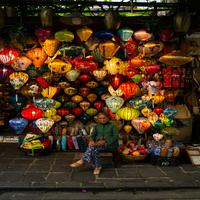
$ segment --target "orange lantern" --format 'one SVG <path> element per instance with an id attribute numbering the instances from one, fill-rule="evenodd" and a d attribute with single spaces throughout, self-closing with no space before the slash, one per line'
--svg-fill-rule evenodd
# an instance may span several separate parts
<path id="1" fill-rule="evenodd" d="M 139 91 L 139 89 L 138 85 L 133 82 L 124 82 L 126 83 L 122 83 L 119 87 L 119 88 L 123 93 L 125 98 L 128 99 L 132 97 L 134 95 Z"/>
<path id="2" fill-rule="evenodd" d="M 90 102 L 94 102 L 97 98 L 97 95 L 94 93 L 89 93 L 91 94 L 87 95 L 87 97 Z"/>
<path id="3" fill-rule="evenodd" d="M 72 68 L 72 64 L 69 62 L 68 61 L 64 62 L 64 61 L 59 59 L 55 59 L 54 61 L 49 63 L 48 66 L 51 71 L 62 74 L 65 73 L 66 73 Z"/>
<path id="4" fill-rule="evenodd" d="M 78 29 L 76 32 L 81 41 L 81 42 L 85 42 L 89 39 L 93 32 L 90 28 L 86 27 L 85 27 Z"/>
<path id="5" fill-rule="evenodd" d="M 76 95 L 71 98 L 72 102 L 77 103 L 81 102 L 83 99 L 83 97 L 79 95 Z"/>
<path id="6" fill-rule="evenodd" d="M 26 56 L 33 62 L 34 66 L 38 68 L 42 66 L 47 58 L 48 57 L 45 51 L 41 48 L 33 48 L 35 49 L 31 49 L 27 51 Z"/>
<path id="7" fill-rule="evenodd" d="M 60 42 L 56 39 L 46 39 L 43 44 L 42 42 L 41 45 L 43 49 L 46 53 L 48 56 L 54 56 L 58 49 Z"/>
<path id="8" fill-rule="evenodd" d="M 146 62 L 138 57 L 135 57 L 133 58 L 129 61 L 129 65 L 132 67 L 139 67 L 144 66 L 145 63 Z"/>

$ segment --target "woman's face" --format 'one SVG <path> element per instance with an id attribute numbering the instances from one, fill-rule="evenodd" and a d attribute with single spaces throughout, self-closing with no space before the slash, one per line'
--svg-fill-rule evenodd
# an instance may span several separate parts
<path id="1" fill-rule="evenodd" d="M 106 124 L 109 120 L 107 116 L 103 115 L 99 115 L 98 118 L 98 122 L 102 124 Z"/>

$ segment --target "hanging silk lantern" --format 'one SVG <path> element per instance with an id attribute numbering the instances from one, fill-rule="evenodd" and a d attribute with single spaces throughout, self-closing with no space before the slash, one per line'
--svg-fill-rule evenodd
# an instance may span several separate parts
<path id="1" fill-rule="evenodd" d="M 90 106 L 90 102 L 86 101 L 82 101 L 81 103 L 80 101 L 80 106 L 84 111 L 88 109 Z"/>
<path id="2" fill-rule="evenodd" d="M 83 97 L 79 95 L 76 95 L 71 98 L 72 102 L 77 103 L 81 102 L 83 99 Z"/>
<path id="3" fill-rule="evenodd" d="M 139 90 L 139 86 L 136 84 L 132 82 L 124 82 L 126 83 L 122 83 L 119 87 L 119 88 L 123 93 L 125 98 L 128 99 L 135 95 Z"/>
<path id="4" fill-rule="evenodd" d="M 128 62 L 124 61 L 123 61 L 119 58 L 113 57 L 112 59 L 104 61 L 104 67 L 111 75 L 120 74 L 125 75 L 125 70 L 128 66 Z"/>
<path id="5" fill-rule="evenodd" d="M 87 99 L 92 103 L 97 99 L 97 95 L 94 93 L 89 93 L 91 94 L 87 95 Z"/>
<path id="6" fill-rule="evenodd" d="M 113 96 L 122 96 L 123 94 L 122 90 L 118 88 L 117 90 L 114 90 L 112 86 L 110 85 L 109 84 L 108 89 L 109 93 Z"/>
<path id="7" fill-rule="evenodd" d="M 138 51 L 143 55 L 141 56 L 148 57 L 155 56 L 157 54 L 161 51 L 162 51 L 163 47 L 164 47 L 163 43 L 159 42 L 148 42 L 144 44 L 143 44 L 138 47 Z"/>
<path id="8" fill-rule="evenodd" d="M 90 89 L 85 87 L 81 87 L 83 88 L 79 88 L 79 91 L 82 96 L 85 97 L 90 93 Z"/>
<path id="9" fill-rule="evenodd" d="M 123 76 L 120 74 L 115 74 L 117 75 L 113 75 L 109 76 L 109 81 L 113 88 L 113 89 L 117 90 L 115 89 L 119 89 L 118 88 L 123 81 Z"/>
<path id="10" fill-rule="evenodd" d="M 57 90 L 57 87 L 49 86 L 48 88 L 44 89 L 43 89 L 41 93 L 43 97 L 46 97 L 52 99 L 50 98 L 54 98 L 53 97 L 57 92 L 58 88 Z"/>
<path id="11" fill-rule="evenodd" d="M 76 116 L 72 114 L 69 114 L 65 116 L 66 121 L 70 123 L 74 121 L 76 117 Z"/>
<path id="12" fill-rule="evenodd" d="M 159 118 L 157 114 L 153 112 L 150 112 L 148 116 L 148 121 L 154 126 L 156 122 L 157 122 Z"/>
<path id="13" fill-rule="evenodd" d="M 156 94 L 152 96 L 153 100 L 154 105 L 155 104 L 158 104 L 162 102 L 165 98 L 165 94 L 164 90 L 159 90 Z"/>
<path id="14" fill-rule="evenodd" d="M 89 80 L 90 82 L 92 78 L 91 77 L 89 74 L 82 74 L 78 77 L 78 81 L 85 83 L 89 82 Z"/>
<path id="15" fill-rule="evenodd" d="M 21 88 L 28 80 L 29 78 L 28 74 L 27 74 L 23 72 L 14 72 L 9 75 L 11 85 L 12 85 L 15 90 L 17 90 Z"/>
<path id="16" fill-rule="evenodd" d="M 62 117 L 60 115 L 54 114 L 56 115 L 52 115 L 51 118 L 52 120 L 53 118 L 54 123 L 61 121 Z"/>
<path id="17" fill-rule="evenodd" d="M 108 93 L 104 93 L 106 94 L 101 95 L 101 99 L 105 101 L 105 100 L 110 97 L 112 96 Z"/>
<path id="18" fill-rule="evenodd" d="M 77 117 L 79 117 L 83 111 L 83 109 L 79 107 L 76 107 L 71 110 L 73 114 Z"/>
<path id="19" fill-rule="evenodd" d="M 10 65 L 16 60 L 16 58 L 20 56 L 20 54 L 16 49 L 8 47 L 7 47 L 0 49 L 0 63 Z"/>
<path id="20" fill-rule="evenodd" d="M 41 9 L 40 14 L 40 18 L 42 26 L 47 27 L 52 26 L 53 24 L 53 19 L 54 13 L 52 9 L 48 7 L 45 7 Z"/>
<path id="21" fill-rule="evenodd" d="M 111 41 L 105 41 L 107 42 L 103 42 L 99 44 L 99 49 L 102 56 L 106 59 L 111 59 L 119 49 L 120 47 L 120 46 Z"/>
<path id="22" fill-rule="evenodd" d="M 174 29 L 176 32 L 187 33 L 190 27 L 191 23 L 191 16 L 188 10 L 184 10 L 186 11 L 181 11 L 177 12 L 177 13 L 174 17 Z"/>
<path id="23" fill-rule="evenodd" d="M 53 74 L 49 71 L 47 72 L 42 73 L 42 75 L 41 75 L 47 82 L 49 84 L 52 82 L 53 78 Z"/>
<path id="24" fill-rule="evenodd" d="M 133 34 L 133 30 L 129 28 L 121 28 L 123 29 L 119 29 L 117 32 L 119 36 L 122 41 L 127 41 L 131 38 Z"/>
<path id="25" fill-rule="evenodd" d="M 99 84 L 95 81 L 88 81 L 90 82 L 86 83 L 86 85 L 88 88 L 92 88 L 93 89 L 97 87 L 98 85 Z"/>
<path id="26" fill-rule="evenodd" d="M 96 101 L 94 104 L 94 106 L 97 110 L 98 111 L 100 112 L 103 108 L 104 106 L 104 102 L 100 101 Z"/>
<path id="27" fill-rule="evenodd" d="M 69 110 L 65 108 L 61 108 L 57 110 L 57 114 L 61 116 L 65 116 L 69 114 Z"/>
<path id="28" fill-rule="evenodd" d="M 74 38 L 74 34 L 70 31 L 66 29 L 58 31 L 55 33 L 55 38 L 60 41 L 63 42 L 72 42 L 72 41 Z"/>
<path id="29" fill-rule="evenodd" d="M 62 46 L 59 48 L 59 52 L 61 52 L 61 54 L 66 56 L 70 58 L 70 59 L 74 59 L 82 57 L 85 57 L 85 48 L 82 46 L 73 46 L 75 45 L 65 46 L 66 45 Z"/>
<path id="30" fill-rule="evenodd" d="M 137 69 L 136 71 L 135 67 L 128 66 L 125 70 L 126 77 L 127 76 L 129 77 L 127 78 L 131 78 L 137 73 Z"/>
<path id="31" fill-rule="evenodd" d="M 32 61 L 28 58 L 25 56 L 19 56 L 21 57 L 17 57 L 15 61 L 11 64 L 12 68 L 16 71 L 25 71 L 27 68 L 28 67 L 31 65 Z"/>
<path id="32" fill-rule="evenodd" d="M 85 60 L 79 60 L 75 62 L 75 69 L 83 73 L 88 73 L 94 71 L 96 68 L 97 70 L 98 65 L 99 64 L 91 60 L 87 59 Z"/>
<path id="33" fill-rule="evenodd" d="M 105 100 L 106 104 L 110 110 L 114 113 L 115 113 L 121 108 L 124 103 L 124 101 L 121 97 L 113 96 L 111 97 L 110 97 Z"/>
<path id="34" fill-rule="evenodd" d="M 119 28 L 121 23 L 120 18 L 118 13 L 110 10 L 108 12 L 107 10 L 104 16 L 104 23 L 107 29 L 117 29 Z"/>
<path id="35" fill-rule="evenodd" d="M 132 128 L 132 126 L 130 125 L 124 125 L 123 127 L 124 131 L 128 134 L 131 132 Z"/>
<path id="36" fill-rule="evenodd" d="M 145 66 L 145 70 L 146 74 L 154 74 L 159 72 L 160 70 L 160 65 L 158 65 L 154 64 L 156 65 L 151 65 Z"/>
<path id="37" fill-rule="evenodd" d="M 47 133 L 52 127 L 54 123 L 54 121 L 52 119 L 48 118 L 39 118 L 41 119 L 37 119 L 35 123 L 36 123 L 36 125 L 43 133 Z"/>
<path id="38" fill-rule="evenodd" d="M 15 130 L 17 134 L 21 134 L 27 126 L 28 124 L 28 120 L 20 117 L 17 117 L 9 120 L 9 125 Z"/>
<path id="39" fill-rule="evenodd" d="M 154 111 L 157 115 L 161 115 L 159 114 L 163 113 L 163 109 L 160 107 L 156 107 L 153 109 L 153 113 Z"/>
<path id="40" fill-rule="evenodd" d="M 57 112 L 55 108 L 51 108 L 47 110 L 43 113 L 43 117 L 48 118 L 52 118 L 52 116 L 56 115 Z"/>
<path id="41" fill-rule="evenodd" d="M 76 31 L 76 32 L 81 42 L 86 42 L 92 34 L 93 32 L 90 28 L 86 27 L 84 27 L 79 29 Z"/>
<path id="42" fill-rule="evenodd" d="M 138 43 L 137 41 L 132 39 L 131 37 L 125 44 L 125 55 L 128 60 L 137 55 L 138 53 L 137 48 L 138 50 Z"/>
<path id="43" fill-rule="evenodd" d="M 39 118 L 43 115 L 43 111 L 42 110 L 38 108 L 33 105 L 32 105 L 28 107 L 23 109 L 21 113 L 22 116 L 26 119 L 30 120 L 34 120 Z"/>
<path id="44" fill-rule="evenodd" d="M 159 35 L 160 39 L 164 42 L 170 41 L 172 38 L 174 33 L 172 29 L 165 29 L 161 30 L 161 31 Z"/>
<path id="45" fill-rule="evenodd" d="M 57 51 L 59 47 L 60 43 L 57 39 L 51 38 L 52 39 L 47 39 L 43 42 L 40 42 L 41 45 L 44 51 L 45 51 L 48 56 L 54 56 Z"/>
<path id="46" fill-rule="evenodd" d="M 12 74 L 14 71 L 12 68 L 4 65 L 5 66 L 0 66 L 0 79 L 1 79 L 6 82 L 9 81 L 9 77 L 11 73 Z"/>
<path id="47" fill-rule="evenodd" d="M 138 132 L 138 133 L 142 134 L 146 131 L 151 127 L 151 123 L 149 122 L 147 118 L 146 118 L 138 117 L 140 118 L 133 119 L 131 122 L 131 123 L 133 126 Z"/>
<path id="48" fill-rule="evenodd" d="M 58 109 L 60 106 L 61 108 L 61 102 L 53 100 L 55 101 L 54 107 L 53 105 L 53 108 Z"/>
<path id="49" fill-rule="evenodd" d="M 40 27 L 41 28 L 37 28 L 35 31 L 35 35 L 37 36 L 38 40 L 44 41 L 51 36 L 52 32 L 50 28 Z"/>
<path id="50" fill-rule="evenodd" d="M 55 100 L 48 98 L 37 98 L 33 100 L 34 105 L 38 108 L 42 110 L 46 110 L 50 109 L 55 106 Z"/>
<path id="51" fill-rule="evenodd" d="M 80 73 L 79 71 L 75 70 L 71 70 L 66 73 L 66 78 L 70 81 L 74 81 L 79 77 Z"/>
<path id="52" fill-rule="evenodd" d="M 77 89 L 73 87 L 66 87 L 64 90 L 64 91 L 66 94 L 71 96 L 77 93 Z"/>
<path id="53" fill-rule="evenodd" d="M 96 37 L 101 41 L 105 41 L 112 40 L 113 36 L 114 38 L 114 33 L 111 31 L 105 30 L 102 30 L 95 32 L 95 37 Z"/>
<path id="54" fill-rule="evenodd" d="M 175 99 L 178 94 L 178 90 L 166 90 L 164 93 L 164 98 L 169 102 L 174 102 Z"/>
<path id="55" fill-rule="evenodd" d="M 42 76 L 39 76 L 34 80 L 44 89 L 48 88 L 49 84 L 47 82 Z"/>
<path id="56" fill-rule="evenodd" d="M 100 81 L 104 79 L 107 74 L 107 71 L 103 69 L 97 69 L 93 71 L 93 74 L 97 81 Z"/>
<path id="57" fill-rule="evenodd" d="M 124 108 L 120 108 L 117 112 L 116 114 L 122 119 L 127 120 L 131 120 L 137 118 L 140 114 L 141 113 L 137 110 L 132 108 L 126 107 L 122 107 Z"/>
<path id="58" fill-rule="evenodd" d="M 72 109 L 76 107 L 78 105 L 76 103 L 72 102 L 68 101 L 70 102 L 65 102 L 63 106 L 64 107 L 68 109 Z"/>
<path id="59" fill-rule="evenodd" d="M 93 108 L 88 108 L 90 109 L 87 109 L 85 113 L 90 116 L 93 116 L 97 114 L 98 113 L 97 109 Z"/>
<path id="60" fill-rule="evenodd" d="M 55 59 L 54 61 L 49 63 L 48 66 L 51 71 L 62 74 L 65 73 L 66 73 L 72 68 L 72 64 L 68 61 L 66 61 L 64 62 L 63 60 L 59 59 Z"/>
<path id="61" fill-rule="evenodd" d="M 37 68 L 41 67 L 44 63 L 48 56 L 47 55 L 45 51 L 41 48 L 35 48 L 31 49 L 26 52 L 26 56 L 31 60 L 32 60 L 34 66 Z"/>
<path id="62" fill-rule="evenodd" d="M 130 66 L 135 68 L 144 66 L 145 65 L 145 61 L 142 59 L 138 57 L 136 57 L 132 58 L 129 62 L 129 64 Z"/>
<path id="63" fill-rule="evenodd" d="M 139 30 L 134 33 L 134 38 L 137 40 L 141 41 L 145 41 L 149 40 L 152 36 L 152 34 L 147 32 L 146 30 Z"/>
<path id="64" fill-rule="evenodd" d="M 158 141 L 163 140 L 161 139 L 165 136 L 162 134 L 156 133 L 154 134 L 153 135 L 153 139 L 158 142 Z"/>

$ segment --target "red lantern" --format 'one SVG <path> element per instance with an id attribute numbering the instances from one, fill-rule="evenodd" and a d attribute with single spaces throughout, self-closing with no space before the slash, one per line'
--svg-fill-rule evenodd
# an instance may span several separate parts
<path id="1" fill-rule="evenodd" d="M 29 106 L 23 109 L 21 113 L 22 116 L 26 119 L 31 120 L 35 120 L 41 118 L 43 114 L 43 111 L 33 105 L 29 105 Z"/>
<path id="2" fill-rule="evenodd" d="M 79 76 L 78 80 L 81 82 L 87 83 L 88 82 L 92 80 L 90 79 L 92 79 L 90 75 L 86 74 L 83 74 Z"/>
<path id="3" fill-rule="evenodd" d="M 38 76 L 36 79 L 36 82 L 44 89 L 48 88 L 48 86 L 49 86 L 47 82 L 42 76 Z"/>
<path id="4" fill-rule="evenodd" d="M 79 71 L 84 73 L 88 73 L 94 71 L 96 68 L 97 70 L 98 65 L 97 63 L 89 59 L 85 59 L 87 60 L 79 60 L 75 62 L 75 69 Z"/>
<path id="5" fill-rule="evenodd" d="M 165 29 L 161 31 L 160 34 L 160 39 L 164 42 L 170 41 L 173 36 L 173 30 L 171 29 Z"/>
<path id="6" fill-rule="evenodd" d="M 159 114 L 163 113 L 163 109 L 159 107 L 155 107 L 157 108 L 154 108 L 153 112 L 157 114 L 157 115 L 161 115 Z"/>
<path id="7" fill-rule="evenodd" d="M 70 113 L 68 109 L 64 108 L 61 108 L 57 110 L 57 114 L 61 116 L 65 116 L 69 114 Z"/>
<path id="8" fill-rule="evenodd" d="M 100 101 L 96 101 L 94 104 L 94 107 L 99 111 L 101 111 L 102 110 L 104 106 L 104 102 Z"/>
<path id="9" fill-rule="evenodd" d="M 90 93 L 90 89 L 85 87 L 81 88 L 80 87 L 79 91 L 82 96 L 85 97 Z"/>
<path id="10" fill-rule="evenodd" d="M 83 111 L 84 110 L 80 107 L 76 107 L 72 109 L 72 113 L 77 117 L 79 117 Z"/>
<path id="11" fill-rule="evenodd" d="M 1 49 L 0 52 L 0 61 L 1 63 L 10 65 L 11 64 L 15 61 L 16 58 L 20 56 L 20 53 L 16 50 L 13 48 L 6 47 L 6 48 Z"/>
<path id="12" fill-rule="evenodd" d="M 122 83 L 119 87 L 119 88 L 123 93 L 125 98 L 128 99 L 132 97 L 134 95 L 139 91 L 139 89 L 138 85 L 132 82 L 124 82 L 126 83 Z"/>
<path id="13" fill-rule="evenodd" d="M 131 57 L 136 55 L 137 53 L 138 42 L 137 42 L 131 38 L 131 39 L 128 40 L 125 44 L 126 54 L 127 58 L 131 58 Z"/>
<path id="14" fill-rule="evenodd" d="M 137 72 L 135 68 L 136 67 L 128 66 L 125 70 L 125 74 L 129 77 L 127 78 L 132 78 Z"/>
<path id="15" fill-rule="evenodd" d="M 117 75 L 112 75 L 109 77 L 109 81 L 112 86 L 114 90 L 118 89 L 118 88 L 122 82 L 123 78 L 123 76 L 119 74 L 115 74 Z"/>

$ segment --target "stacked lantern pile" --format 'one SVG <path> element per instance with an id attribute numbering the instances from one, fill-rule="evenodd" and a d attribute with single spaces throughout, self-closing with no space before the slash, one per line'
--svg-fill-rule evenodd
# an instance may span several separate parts
<path id="1" fill-rule="evenodd" d="M 162 41 L 153 41 L 153 35 L 143 30 L 136 31 L 126 28 L 120 28 L 115 34 L 111 31 L 104 30 L 95 32 L 91 29 L 87 27 L 82 27 L 73 32 L 66 29 L 53 32 L 50 28 L 40 28 L 36 30 L 30 45 L 12 42 L 0 50 L 1 76 L 13 86 L 16 92 L 12 99 L 13 103 L 17 105 L 17 111 L 19 111 L 19 116 L 10 120 L 10 125 L 15 129 L 17 133 L 21 133 L 28 127 L 32 132 L 41 133 L 54 136 L 57 128 L 72 124 L 76 121 L 80 121 L 85 126 L 95 121 L 98 112 L 106 112 L 112 120 L 122 130 L 128 135 L 135 129 L 139 135 L 146 134 L 148 130 L 161 133 L 165 127 L 172 127 L 174 116 L 177 111 L 169 106 L 174 102 L 179 89 L 185 87 L 184 82 L 185 71 L 184 68 L 173 68 L 191 61 L 191 57 L 178 55 L 176 51 L 168 55 L 169 49 L 165 48 L 165 40 L 170 40 L 172 36 Z M 63 135 L 61 131 L 56 135 Z M 129 155 L 132 152 L 126 151 Z M 68 132 L 63 134 L 71 134 Z"/>

